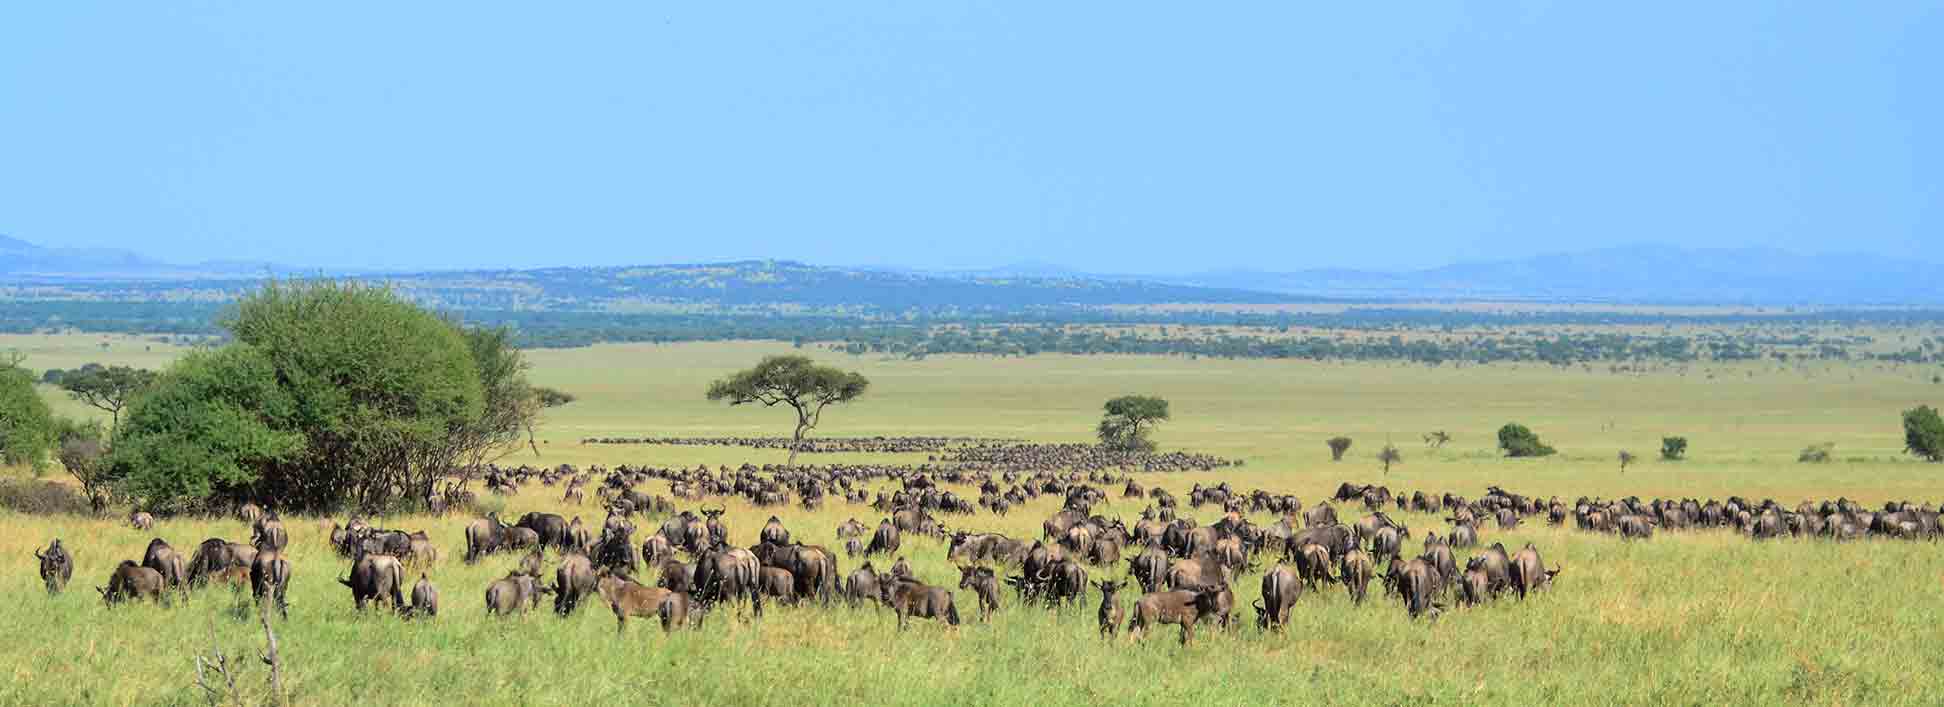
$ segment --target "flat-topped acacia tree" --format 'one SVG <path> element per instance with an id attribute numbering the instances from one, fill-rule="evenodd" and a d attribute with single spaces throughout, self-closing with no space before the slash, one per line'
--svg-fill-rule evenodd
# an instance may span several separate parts
<path id="1" fill-rule="evenodd" d="M 713 382 L 706 392 L 709 401 L 728 401 L 731 406 L 758 402 L 767 407 L 785 403 L 795 410 L 797 418 L 788 464 L 792 467 L 803 437 L 819 424 L 821 414 L 828 405 L 847 403 L 861 397 L 869 387 L 869 381 L 860 374 L 814 363 L 809 357 L 798 355 L 772 355 L 764 358 L 754 367 Z"/>

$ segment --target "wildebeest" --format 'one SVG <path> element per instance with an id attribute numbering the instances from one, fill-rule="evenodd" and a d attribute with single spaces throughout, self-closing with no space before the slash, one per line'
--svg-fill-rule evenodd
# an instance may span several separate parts
<path id="1" fill-rule="evenodd" d="M 942 619 L 952 626 L 959 626 L 960 620 L 952 593 L 940 587 L 928 585 L 915 578 L 896 577 L 880 583 L 880 601 L 891 608 L 896 614 L 899 630 L 904 630 L 910 617 Z"/>
<path id="2" fill-rule="evenodd" d="M 658 577 L 656 586 L 687 594 L 693 595 L 695 591 L 695 565 L 681 562 L 672 557 L 663 559 L 657 567 L 657 573 Z"/>
<path id="3" fill-rule="evenodd" d="M 553 588 L 555 612 L 562 616 L 570 615 L 577 607 L 581 599 L 595 591 L 596 579 L 592 563 L 586 555 L 576 550 L 570 549 L 561 558 L 555 572 L 555 583 Z"/>
<path id="4" fill-rule="evenodd" d="M 251 544 L 259 547 L 266 544 L 272 549 L 281 551 L 288 546 L 288 535 L 277 513 L 268 513 L 257 519 L 252 526 Z"/>
<path id="5" fill-rule="evenodd" d="M 164 580 L 161 574 L 152 568 L 140 566 L 130 560 L 123 560 L 111 574 L 106 588 L 97 587 L 97 591 L 102 595 L 104 603 L 111 605 L 125 601 L 147 599 L 161 603 L 163 599 Z"/>
<path id="6" fill-rule="evenodd" d="M 699 619 L 701 615 L 691 604 L 691 597 L 685 593 L 658 587 L 648 587 L 623 576 L 605 574 L 598 579 L 597 590 L 609 604 L 617 619 L 617 632 L 625 631 L 626 620 L 630 617 L 658 617 L 665 633 L 686 625 L 692 613 Z"/>
<path id="7" fill-rule="evenodd" d="M 418 616 L 437 617 L 439 602 L 437 590 L 423 571 L 420 578 L 415 584 L 411 593 L 411 616 Z"/>
<path id="8" fill-rule="evenodd" d="M 491 583 L 486 590 L 485 599 L 486 610 L 489 615 L 500 615 L 523 614 L 536 606 L 540 595 L 553 590 L 540 586 L 534 577 L 515 572 Z"/>
<path id="9" fill-rule="evenodd" d="M 883 519 L 880 523 L 865 551 L 866 556 L 877 555 L 888 555 L 895 554 L 901 548 L 901 530 L 888 519 Z"/>
<path id="10" fill-rule="evenodd" d="M 869 561 L 866 562 L 846 578 L 844 588 L 844 595 L 851 604 L 867 600 L 875 603 L 881 601 L 879 576 L 874 569 Z"/>
<path id="11" fill-rule="evenodd" d="M 758 592 L 763 596 L 776 599 L 785 604 L 794 604 L 796 599 L 795 586 L 795 577 L 789 570 L 777 567 L 766 566 L 759 569 L 757 581 Z"/>
<path id="12" fill-rule="evenodd" d="M 754 615 L 760 617 L 762 613 L 762 601 L 757 584 L 761 566 L 755 555 L 747 550 L 737 549 L 711 551 L 698 558 L 695 570 L 696 600 L 706 609 L 725 601 L 749 600 Z"/>
<path id="13" fill-rule="evenodd" d="M 521 557 L 516 571 L 538 578 L 543 567 L 544 559 L 542 551 L 536 548 Z"/>
<path id="14" fill-rule="evenodd" d="M 1471 606 L 1488 601 L 1491 597 L 1489 577 L 1483 568 L 1484 558 L 1473 558 L 1469 562 L 1457 586 L 1460 604 L 1467 606 Z"/>
<path id="15" fill-rule="evenodd" d="M 391 601 L 395 611 L 403 613 L 409 609 L 403 595 L 404 568 L 396 557 L 388 555 L 361 554 L 354 562 L 350 578 L 339 578 L 338 582 L 352 589 L 355 606 L 360 612 L 372 601 Z"/>
<path id="16" fill-rule="evenodd" d="M 58 594 L 64 590 L 72 575 L 72 558 L 63 546 L 59 538 L 55 538 L 44 552 L 38 550 L 34 554 L 39 563 L 39 573 L 49 594 Z"/>
<path id="17" fill-rule="evenodd" d="M 982 622 L 988 620 L 991 613 L 999 609 L 999 597 L 998 583 L 995 573 L 990 567 L 959 566 L 961 577 L 959 588 L 973 591 L 977 598 Z"/>
<path id="18" fill-rule="evenodd" d="M 1510 559 L 1501 543 L 1495 543 L 1473 558 L 1479 561 L 1479 568 L 1487 575 L 1489 592 L 1494 596 L 1512 586 L 1510 571 Z M 1466 567 L 1470 568 L 1473 564 L 1469 563 Z"/>
<path id="19" fill-rule="evenodd" d="M 572 546 L 572 536 L 567 519 L 557 514 L 534 512 L 525 513 L 514 526 L 536 532 L 538 542 L 547 547 L 552 547 L 564 552 Z"/>
<path id="20" fill-rule="evenodd" d="M 1209 555 L 1175 561 L 1168 569 L 1166 575 L 1166 585 L 1171 589 L 1189 589 L 1219 586 L 1226 586 L 1233 577 L 1232 570 Z"/>
<path id="21" fill-rule="evenodd" d="M 1157 592 L 1167 573 L 1169 560 L 1165 551 L 1157 544 L 1150 544 L 1136 557 L 1129 561 L 1129 572 L 1140 585 L 1145 593 Z"/>
<path id="22" fill-rule="evenodd" d="M 465 531 L 467 550 L 464 560 L 468 565 L 474 563 L 483 555 L 499 551 L 505 544 L 507 527 L 499 519 L 496 512 L 491 512 L 484 518 L 474 520 L 467 527 Z"/>
<path id="23" fill-rule="evenodd" d="M 1511 559 L 1508 570 L 1510 584 L 1520 599 L 1524 599 L 1529 592 L 1548 587 L 1561 569 L 1546 570 L 1535 546 L 1529 543 Z"/>
<path id="24" fill-rule="evenodd" d="M 165 585 L 171 588 L 186 588 L 187 576 L 185 559 L 165 541 L 160 538 L 153 538 L 147 548 L 141 566 L 154 570 L 163 578 Z"/>
<path id="25" fill-rule="evenodd" d="M 147 512 L 139 511 L 131 511 L 128 521 L 132 528 L 139 530 L 149 530 L 153 528 L 155 521 L 153 515 Z"/>
<path id="26" fill-rule="evenodd" d="M 290 561 L 271 545 L 271 541 L 264 539 L 258 547 L 250 567 L 252 595 L 256 601 L 261 602 L 267 597 L 273 599 L 281 616 L 288 618 L 287 592 L 292 570 Z"/>
<path id="27" fill-rule="evenodd" d="M 1129 621 L 1128 630 L 1131 637 L 1137 639 L 1151 626 L 1170 624 L 1181 626 L 1181 644 L 1186 645 L 1192 642 L 1194 625 L 1202 619 L 1217 616 L 1220 612 L 1219 599 L 1227 587 L 1210 587 L 1198 589 L 1184 589 L 1146 594 L 1135 602 L 1132 617 Z"/>
<path id="28" fill-rule="evenodd" d="M 521 549 L 543 547 L 539 533 L 529 528 L 508 526 L 504 530 L 502 548 L 507 549 Z"/>
<path id="29" fill-rule="evenodd" d="M 1373 575 L 1375 563 L 1369 555 L 1361 550 L 1353 550 L 1340 559 L 1338 580 L 1344 584 L 1354 603 L 1361 604 L 1366 597 L 1369 582 Z"/>
<path id="30" fill-rule="evenodd" d="M 1260 598 L 1253 605 L 1256 612 L 1258 628 L 1279 630 L 1287 623 L 1290 611 L 1303 591 L 1303 584 L 1296 572 L 1284 565 L 1278 564 L 1262 577 Z"/>
<path id="31" fill-rule="evenodd" d="M 1405 603 L 1409 616 L 1414 619 L 1426 613 L 1435 610 L 1433 604 L 1441 583 L 1436 571 L 1430 564 L 1421 559 L 1413 559 L 1403 565 L 1395 580 L 1395 584 Z"/>
<path id="32" fill-rule="evenodd" d="M 1330 564 L 1332 552 L 1324 546 L 1316 543 L 1305 543 L 1298 548 L 1295 554 L 1297 568 L 1305 582 L 1314 590 L 1319 584 L 1333 581 Z"/>
<path id="33" fill-rule="evenodd" d="M 781 546 L 789 544 L 790 534 L 777 516 L 771 515 L 759 533 L 759 541 Z"/>
<path id="34" fill-rule="evenodd" d="M 1101 603 L 1097 611 L 1099 630 L 1103 638 L 1110 638 L 1115 635 L 1119 625 L 1125 616 L 1114 595 L 1128 585 L 1126 581 L 1101 580 L 1093 584 L 1102 592 Z"/>

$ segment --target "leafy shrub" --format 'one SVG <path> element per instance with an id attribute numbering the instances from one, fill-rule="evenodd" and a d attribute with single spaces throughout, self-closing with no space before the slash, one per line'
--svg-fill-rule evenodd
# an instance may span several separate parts
<path id="1" fill-rule="evenodd" d="M 1684 458 L 1688 445 L 1688 441 L 1685 437 L 1672 436 L 1662 438 L 1661 459 L 1668 461 L 1678 461 Z"/>
<path id="2" fill-rule="evenodd" d="M 1544 444 L 1535 433 L 1525 426 L 1517 423 L 1508 423 L 1498 431 L 1499 448 L 1511 457 L 1541 457 L 1553 455 L 1557 451 L 1552 447 Z"/>
<path id="3" fill-rule="evenodd" d="M 1931 462 L 1944 462 L 1944 420 L 1934 408 L 1926 405 L 1902 413 L 1906 437 L 1906 451 Z"/>
<path id="4" fill-rule="evenodd" d="M 1827 463 L 1831 461 L 1834 443 L 1823 443 L 1805 447 L 1799 455 L 1798 459 L 1799 463 Z"/>
<path id="5" fill-rule="evenodd" d="M 91 508 L 87 500 L 68 485 L 38 480 L 0 480 L 0 508 L 31 515 L 70 514 L 79 515 L 91 513 Z"/>
<path id="6" fill-rule="evenodd" d="M 1351 447 L 1353 442 L 1351 438 L 1343 436 L 1339 436 L 1326 440 L 1331 453 L 1333 462 L 1340 462 L 1343 457 Z"/>

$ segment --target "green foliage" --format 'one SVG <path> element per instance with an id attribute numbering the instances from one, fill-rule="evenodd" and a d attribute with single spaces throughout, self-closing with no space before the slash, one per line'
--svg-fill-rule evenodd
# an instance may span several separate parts
<path id="1" fill-rule="evenodd" d="M 1388 474 L 1394 464 L 1400 464 L 1405 460 L 1400 450 L 1393 444 L 1388 443 L 1380 451 L 1377 458 L 1383 466 L 1384 473 Z"/>
<path id="2" fill-rule="evenodd" d="M 153 384 L 156 378 L 156 372 L 124 366 L 106 366 L 91 365 L 65 373 L 58 383 L 74 399 L 96 408 L 110 413 L 114 422 L 118 424 L 120 415 L 132 398 Z"/>
<path id="3" fill-rule="evenodd" d="M 709 401 L 727 401 L 731 406 L 758 402 L 767 407 L 787 403 L 798 415 L 793 439 L 799 441 L 819 424 L 822 411 L 829 405 L 848 403 L 863 395 L 869 387 L 869 380 L 860 374 L 814 363 L 809 357 L 800 355 L 774 355 L 765 357 L 754 367 L 713 382 L 705 393 Z M 793 447 L 788 461 L 793 465 L 797 450 Z"/>
<path id="4" fill-rule="evenodd" d="M 1352 446 L 1354 441 L 1346 436 L 1337 436 L 1327 440 L 1327 444 L 1330 450 L 1333 462 L 1340 462 L 1343 457 Z"/>
<path id="5" fill-rule="evenodd" d="M 1687 438 L 1678 436 L 1663 437 L 1660 455 L 1662 459 L 1668 461 L 1678 461 L 1684 458 L 1688 445 Z"/>
<path id="6" fill-rule="evenodd" d="M 35 378 L 17 365 L 0 366 L 0 460 L 9 465 L 28 465 L 38 474 L 43 470 L 49 454 L 55 443 L 55 422 L 50 410 L 35 388 Z"/>
<path id="7" fill-rule="evenodd" d="M 483 395 L 479 414 L 468 418 L 454 428 L 450 435 L 451 442 L 462 451 L 456 460 L 468 469 L 476 470 L 483 464 L 502 458 L 523 446 L 532 446 L 533 427 L 543 406 L 543 397 L 526 380 L 528 365 L 522 353 L 513 346 L 511 331 L 503 327 L 466 329 L 462 331 Z"/>
<path id="8" fill-rule="evenodd" d="M 103 466 L 100 462 L 106 451 L 105 435 L 99 422 L 94 420 L 80 421 L 67 418 L 57 418 L 55 422 L 56 432 L 56 458 L 65 470 L 81 484 L 84 494 L 91 499 L 99 499 L 103 491 Z"/>
<path id="9" fill-rule="evenodd" d="M 1903 419 L 1907 452 L 1931 462 L 1944 462 L 1944 420 L 1934 408 L 1925 405 L 1903 412 Z"/>
<path id="10" fill-rule="evenodd" d="M 1808 446 L 1801 451 L 1798 457 L 1799 463 L 1828 463 L 1832 460 L 1834 443 L 1823 443 Z"/>
<path id="11" fill-rule="evenodd" d="M 1498 432 L 1499 447 L 1507 456 L 1516 458 L 1549 456 L 1556 453 L 1555 449 L 1541 442 L 1538 436 L 1526 426 L 1516 423 L 1507 423 Z"/>
<path id="12" fill-rule="evenodd" d="M 213 496 L 238 496 L 263 477 L 269 466 L 296 460 L 306 447 L 305 436 L 296 430 L 304 415 L 298 400 L 280 384 L 273 360 L 254 346 L 237 344 L 215 351 L 190 354 L 170 368 L 148 393 L 135 400 L 109 454 L 102 460 L 98 483 L 113 483 L 122 494 L 140 500 L 144 507 L 162 512 L 188 509 Z"/>
<path id="13" fill-rule="evenodd" d="M 1154 445 L 1148 437 L 1154 425 L 1171 418 L 1168 400 L 1152 396 L 1126 395 L 1108 400 L 1104 405 L 1104 415 L 1097 428 L 1097 434 L 1101 444 L 1111 448 L 1129 451 L 1153 451 Z"/>

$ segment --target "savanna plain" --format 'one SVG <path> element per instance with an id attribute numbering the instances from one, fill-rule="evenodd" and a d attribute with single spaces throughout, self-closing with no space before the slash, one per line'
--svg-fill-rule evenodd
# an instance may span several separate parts
<path id="1" fill-rule="evenodd" d="M 1635 542 L 1534 519 L 1512 530 L 1482 525 L 1482 544 L 1535 545 L 1561 573 L 1551 589 L 1413 621 L 1394 597 L 1354 605 L 1340 585 L 1303 594 L 1284 633 L 1258 632 L 1251 612 L 1262 570 L 1236 578 L 1238 626 L 1225 632 L 1205 625 L 1192 645 L 1179 645 L 1173 627 L 1103 641 L 1096 631 L 1097 591 L 1070 608 L 1023 607 L 1009 591 L 990 621 L 980 621 L 970 591 L 957 591 L 963 626 L 920 620 L 901 633 L 890 613 L 865 607 L 774 606 L 759 620 L 720 608 L 701 630 L 665 634 L 650 621 L 632 621 L 623 635 L 598 599 L 565 620 L 544 609 L 510 619 L 485 615 L 484 588 L 515 565 L 517 553 L 461 563 L 468 513 L 371 518 L 379 527 L 427 531 L 443 555 L 425 571 L 444 597 L 437 619 L 405 621 L 386 611 L 357 612 L 342 584 L 348 565 L 327 542 L 333 517 L 285 517 L 294 569 L 288 619 L 276 621 L 288 701 L 299 704 L 1479 704 L 1944 704 L 1944 560 L 1932 541 L 1785 539 L 1758 542 L 1728 529 L 1665 531 Z M 1105 399 L 1134 392 L 1170 399 L 1174 416 L 1154 434 L 1159 446 L 1239 459 L 1244 465 L 1211 472 L 1133 474 L 1137 483 L 1185 497 L 1195 484 L 1296 494 L 1307 507 L 1326 501 L 1342 481 L 1477 498 L 1491 485 L 1538 498 L 1771 499 L 1785 505 L 1845 497 L 1873 508 L 1891 500 L 1944 503 L 1944 468 L 1903 455 L 1899 411 L 1944 399 L 1935 368 L 1876 363 L 1698 364 L 1637 372 L 1521 364 L 1451 366 L 1127 356 L 933 357 L 911 361 L 808 351 L 872 379 L 865 398 L 827 413 L 817 437 L 944 435 L 1087 442 Z M 269 702 L 261 627 L 246 598 L 207 588 L 170 607 L 139 603 L 107 609 L 94 590 L 122 559 L 139 559 L 152 536 L 187 550 L 211 536 L 246 542 L 250 529 L 235 518 L 162 518 L 151 532 L 129 528 L 121 507 L 102 519 L 0 512 L 1 704 L 203 704 L 194 658 L 218 650 L 234 659 L 240 701 Z M 707 383 L 789 344 L 602 345 L 530 352 L 533 382 L 572 392 L 578 401 L 546 412 L 536 448 L 500 465 L 684 468 L 783 463 L 785 451 L 734 447 L 582 444 L 586 437 L 787 436 L 788 411 L 705 401 Z M 734 498 L 676 502 L 680 508 L 724 505 L 732 545 L 749 546 L 772 513 L 803 541 L 841 549 L 834 528 L 851 517 L 873 528 L 884 513 L 833 497 L 819 510 L 757 508 Z M 38 368 L 97 361 L 160 368 L 182 350 L 134 337 L 0 336 Z M 949 516 L 950 527 L 1033 538 L 1061 500 L 1048 494 L 1004 515 Z M 536 482 L 510 496 L 480 495 L 509 520 L 532 510 L 602 521 L 595 497 L 575 506 Z M 941 541 L 910 534 L 901 550 L 920 579 L 954 588 L 960 575 Z M 58 536 L 74 555 L 74 585 L 56 597 L 42 590 L 32 552 Z M 1537 461 L 1502 458 L 1493 433 L 1508 421 L 1528 425 L 1561 453 Z M 802 454 L 798 464 L 924 463 L 924 454 Z M 1405 548 L 1414 555 L 1425 531 L 1445 533 L 1442 515 L 1390 512 L 1416 532 Z M 1115 483 L 1097 513 L 1134 522 L 1148 501 L 1122 498 Z M 1691 439 L 1685 461 L 1656 461 L 1662 436 Z M 1797 463 L 1804 446 L 1833 442 L 1833 462 Z M 1324 440 L 1343 434 L 1355 442 L 1343 461 L 1332 462 Z M 1387 474 L 1374 457 L 1388 440 L 1405 455 Z M 51 387 L 41 392 L 66 415 L 89 413 Z M 1210 524 L 1222 509 L 1182 505 L 1182 514 Z M 1087 568 L 1092 579 L 1123 577 L 1124 566 Z M 1333 503 L 1347 522 L 1366 513 L 1359 503 Z M 1454 438 L 1438 449 L 1419 441 L 1436 429 Z M 1642 459 L 1622 472 L 1615 458 L 1622 449 Z M 860 561 L 841 557 L 839 577 Z"/>

